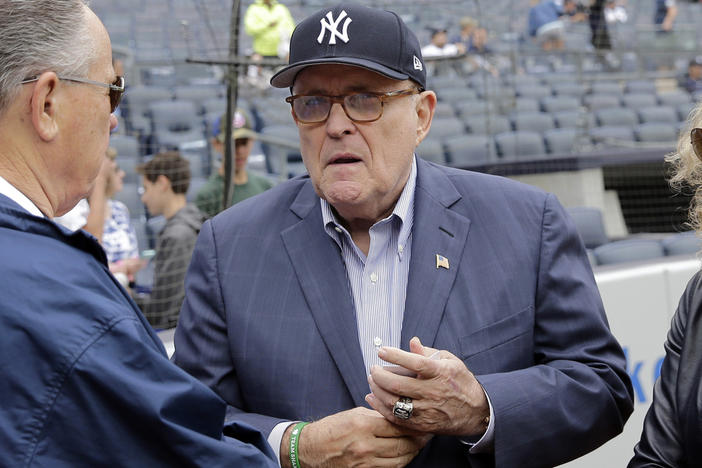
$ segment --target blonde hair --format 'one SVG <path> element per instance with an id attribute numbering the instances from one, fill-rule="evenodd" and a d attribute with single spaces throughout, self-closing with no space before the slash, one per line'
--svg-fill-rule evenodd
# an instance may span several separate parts
<path id="1" fill-rule="evenodd" d="M 699 234 L 702 230 L 702 159 L 696 155 L 691 143 L 690 133 L 693 128 L 702 127 L 702 102 L 692 110 L 678 139 L 676 151 L 665 156 L 666 162 L 670 164 L 672 171 L 669 181 L 672 188 L 679 192 L 692 195 L 689 211 L 689 225 L 696 230 Z"/>

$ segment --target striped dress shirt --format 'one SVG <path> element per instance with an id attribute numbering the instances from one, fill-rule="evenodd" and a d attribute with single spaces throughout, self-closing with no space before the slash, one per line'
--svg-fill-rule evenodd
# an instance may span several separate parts
<path id="1" fill-rule="evenodd" d="M 413 219 L 414 196 L 417 174 L 416 161 L 413 157 L 410 175 L 392 213 L 386 218 L 375 223 L 370 229 L 370 245 L 367 257 L 355 244 L 349 233 L 339 221 L 329 204 L 320 198 L 324 227 L 326 232 L 338 245 L 346 270 L 354 305 L 359 339 L 366 369 L 369 375 L 372 365 L 387 365 L 377 355 L 378 349 L 382 346 L 400 347 L 400 341 L 410 263 Z"/>

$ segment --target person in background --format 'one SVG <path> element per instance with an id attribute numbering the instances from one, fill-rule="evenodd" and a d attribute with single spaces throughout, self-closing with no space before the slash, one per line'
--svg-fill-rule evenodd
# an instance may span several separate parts
<path id="1" fill-rule="evenodd" d="M 255 0 L 247 9 L 244 16 L 245 32 L 253 38 L 253 52 L 264 58 L 284 58 L 285 56 L 280 57 L 279 53 L 280 45 L 288 40 L 295 26 L 294 21 L 287 7 L 276 0 Z"/>
<path id="2" fill-rule="evenodd" d="M 104 163 L 110 132 L 117 125 L 113 113 L 124 90 L 124 79 L 113 72 L 109 35 L 97 16 L 81 0 L 0 0 L 0 233 L 0 400 L 0 467 L 41 467 L 64 468 L 114 466 L 172 467 L 176 466 L 245 467 L 275 467 L 268 444 L 252 427 L 231 421 L 224 429 L 225 404 L 211 390 L 170 362 L 161 342 L 135 304 L 110 273 L 104 251 L 95 239 L 82 230 L 69 231 L 50 220 L 65 213 L 89 194 Z"/>
<path id="3" fill-rule="evenodd" d="M 702 408 L 700 404 L 702 392 L 702 271 L 698 271 L 689 282 L 680 300 L 664 345 L 665 357 L 660 369 L 660 375 L 655 384 L 652 401 L 645 418 L 641 437 L 634 449 L 634 456 L 627 467 L 632 468 L 654 467 L 667 468 L 692 467 L 699 466 L 702 459 Z M 685 193 L 694 193 L 690 207 L 690 223 L 698 234 L 702 233 L 702 124 L 702 105 L 698 104 L 680 135 L 675 152 L 665 158 L 674 170 L 670 181 L 673 188 Z"/>
<path id="4" fill-rule="evenodd" d="M 451 38 L 451 43 L 456 44 L 460 53 L 464 53 L 471 49 L 473 41 L 473 32 L 478 26 L 478 21 L 469 16 L 464 16 L 459 21 L 459 33 Z"/>
<path id="5" fill-rule="evenodd" d="M 100 242 L 106 253 L 111 272 L 119 279 L 123 286 L 128 287 L 137 271 L 143 267 L 143 262 L 140 260 L 136 232 L 132 224 L 129 211 L 125 204 L 113 198 L 115 194 L 122 190 L 125 173 L 116 163 L 117 150 L 109 146 L 107 151 L 108 167 L 112 168 L 105 185 L 105 196 L 104 219 L 102 234 Z M 90 207 L 91 211 L 97 208 L 94 200 Z"/>
<path id="6" fill-rule="evenodd" d="M 253 131 L 250 114 L 243 109 L 237 109 L 232 122 L 232 137 L 234 145 L 234 172 L 232 180 L 234 185 L 232 195 L 227 205 L 223 207 L 224 197 L 224 164 L 222 163 L 218 169 L 199 190 L 196 196 L 195 203 L 202 213 L 209 218 L 217 214 L 225 208 L 262 192 L 272 187 L 272 183 L 266 178 L 247 170 L 247 163 L 257 134 Z M 224 152 L 225 137 L 224 132 L 225 115 L 223 115 L 213 123 L 213 136 L 211 144 L 215 152 L 221 156 Z"/>
<path id="7" fill-rule="evenodd" d="M 145 316 L 154 327 L 160 329 L 172 328 L 176 326 L 184 294 L 184 278 L 200 228 L 205 217 L 195 205 L 187 203 L 186 196 L 190 181 L 189 161 L 175 151 L 169 151 L 155 155 L 151 160 L 136 167 L 136 171 L 141 175 L 143 190 L 141 198 L 151 216 L 164 216 L 167 222 L 157 237 L 155 257 L 151 260 L 154 266 L 152 291 L 148 297 L 141 298 L 144 302 L 140 304 Z"/>
<path id="8" fill-rule="evenodd" d="M 528 31 L 530 36 L 533 37 L 543 50 L 547 51 L 556 50 L 562 50 L 565 44 L 564 40 L 565 28 L 564 17 L 569 16 L 569 21 L 573 22 L 584 21 L 585 15 L 578 11 L 578 6 L 575 0 L 565 0 L 560 4 L 553 0 L 545 0 L 540 3 L 537 3 L 530 8 L 528 16 Z"/>
<path id="9" fill-rule="evenodd" d="M 697 56 L 689 61 L 687 71 L 680 81 L 680 85 L 690 93 L 696 99 L 702 96 L 702 56 Z"/>
<path id="10" fill-rule="evenodd" d="M 272 86 L 287 89 L 308 176 L 291 179 L 204 222 L 186 278 L 186 295 L 175 336 L 175 363 L 210 386 L 230 405 L 230 415 L 262 429 L 284 466 L 406 466 L 427 468 L 482 467 L 553 467 L 591 451 L 620 432 L 633 407 L 633 392 L 622 349 L 610 332 L 589 261 L 574 224 L 554 196 L 512 180 L 428 163 L 414 151 L 430 130 L 437 99 L 435 92 L 426 89 L 426 71 L 417 37 L 395 13 L 349 2 L 326 7 L 303 20 L 292 34 L 290 63 L 272 78 Z"/>
<path id="11" fill-rule="evenodd" d="M 435 28 L 430 30 L 431 34 L 431 42 L 427 45 L 422 47 L 421 51 L 424 58 L 454 57 L 460 54 L 458 46 L 453 43 L 449 43 L 446 29 L 440 28 Z M 459 62 L 438 60 L 428 64 L 427 74 L 431 76 L 437 76 L 447 74 L 453 72 Z"/>
<path id="12" fill-rule="evenodd" d="M 670 33 L 673 29 L 674 22 L 678 12 L 676 0 L 655 0 L 654 24 L 657 28 L 657 31 L 661 33 Z"/>

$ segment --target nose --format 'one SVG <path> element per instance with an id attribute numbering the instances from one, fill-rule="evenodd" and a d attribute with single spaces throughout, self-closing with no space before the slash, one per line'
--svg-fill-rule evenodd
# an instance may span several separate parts
<path id="1" fill-rule="evenodd" d="M 356 128 L 354 123 L 347 115 L 340 103 L 333 103 L 326 123 L 327 133 L 332 136 L 339 136 L 352 133 Z"/>
<path id="2" fill-rule="evenodd" d="M 118 122 L 117 118 L 114 114 L 110 114 L 110 131 L 114 130 L 117 126 Z"/>

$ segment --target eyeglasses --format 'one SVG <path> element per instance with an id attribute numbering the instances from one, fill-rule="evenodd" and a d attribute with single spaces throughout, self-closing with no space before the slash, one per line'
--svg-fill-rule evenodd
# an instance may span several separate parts
<path id="1" fill-rule="evenodd" d="M 690 133 L 691 143 L 694 152 L 699 159 L 702 160 L 702 128 L 693 128 Z"/>
<path id="2" fill-rule="evenodd" d="M 123 76 L 117 76 L 114 82 L 110 84 L 79 77 L 63 76 L 58 75 L 58 79 L 62 80 L 98 86 L 109 89 L 109 96 L 111 108 L 111 114 L 115 111 L 119 104 L 125 89 L 125 81 Z M 40 76 L 34 76 L 23 80 L 20 84 L 24 84 L 37 81 Z"/>
<path id="3" fill-rule="evenodd" d="M 422 93 L 421 89 L 414 88 L 383 93 L 367 92 L 336 96 L 320 95 L 295 95 L 289 96 L 284 100 L 291 104 L 294 118 L 299 122 L 305 124 L 320 123 L 328 119 L 333 103 L 340 103 L 347 117 L 354 122 L 372 122 L 378 120 L 382 115 L 385 101 L 394 98 Z"/>

